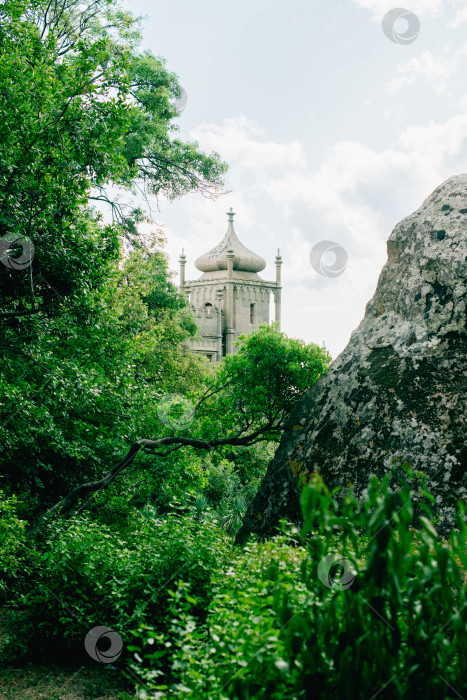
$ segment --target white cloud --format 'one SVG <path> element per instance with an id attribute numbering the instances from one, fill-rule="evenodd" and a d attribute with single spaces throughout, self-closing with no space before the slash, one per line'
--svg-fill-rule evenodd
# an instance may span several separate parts
<path id="1" fill-rule="evenodd" d="M 420 180 L 423 186 L 429 180 L 435 187 L 434 179 L 440 180 L 453 174 L 450 170 L 450 160 L 460 153 L 462 147 L 465 143 L 467 138 L 467 114 L 461 114 L 453 117 L 443 124 L 438 124 L 433 121 L 426 125 L 410 126 L 401 135 L 399 139 L 400 147 L 408 153 L 411 162 L 415 167 L 416 176 L 420 178 L 424 172 L 426 176 Z M 463 162 L 463 167 L 467 169 L 467 162 Z"/>
<path id="2" fill-rule="evenodd" d="M 390 106 L 384 109 L 384 118 L 394 123 L 401 123 L 403 115 L 403 105 L 402 101 L 397 103 L 394 103 Z"/>
<path id="3" fill-rule="evenodd" d="M 286 256 L 288 262 L 284 267 L 284 283 L 302 300 L 312 299 L 321 307 L 336 306 L 347 309 L 348 317 L 355 326 L 355 310 L 359 308 L 360 318 L 365 304 L 371 297 L 380 271 L 386 259 L 386 241 L 394 225 L 404 216 L 414 211 L 441 182 L 456 172 L 454 162 L 467 144 L 467 115 L 459 115 L 442 124 L 431 123 L 406 128 L 392 148 L 376 151 L 359 142 L 347 141 L 338 143 L 327 152 L 319 169 L 314 172 L 299 172 L 290 170 L 271 182 L 268 191 L 274 201 L 282 205 L 287 219 L 293 221 L 296 210 L 305 207 L 305 213 L 301 215 L 302 227 L 291 237 Z M 332 240 L 343 246 L 349 255 L 348 265 L 344 274 L 334 279 L 322 279 L 310 269 L 309 256 L 311 246 L 320 240 Z M 319 324 L 320 333 L 325 333 L 326 319 L 324 314 Z M 335 348 L 334 327 L 329 336 L 331 349 Z M 345 324 L 345 313 L 331 316 Z M 461 168 L 467 171 L 467 158 Z"/>
<path id="4" fill-rule="evenodd" d="M 290 165 L 294 167 L 304 167 L 305 161 L 301 145 L 296 141 L 287 144 L 268 141 L 260 141 L 255 138 L 264 134 L 258 125 L 244 117 L 225 119 L 222 125 L 204 124 L 193 130 L 190 135 L 199 142 L 202 148 L 206 150 L 216 150 L 227 162 L 241 163 L 266 168 L 270 167 Z"/>
<path id="5" fill-rule="evenodd" d="M 454 20 L 447 25 L 452 28 L 456 28 L 467 21 L 467 7 L 464 8 L 459 10 L 457 10 Z"/>
<path id="6" fill-rule="evenodd" d="M 419 16 L 435 16 L 441 12 L 449 3 L 445 0 L 411 0 L 409 10 Z M 351 0 L 358 8 L 370 10 L 375 18 L 381 19 L 387 12 L 397 6 L 393 0 Z"/>
<path id="7" fill-rule="evenodd" d="M 375 196 L 384 198 L 402 187 L 406 190 L 408 183 L 421 195 L 434 188 L 444 179 L 452 174 L 450 160 L 459 153 L 467 140 L 467 115 L 461 114 L 453 117 L 442 125 L 431 121 L 426 125 L 408 126 L 401 134 L 393 148 L 377 151 L 359 142 L 353 141 L 341 141 L 328 150 L 319 169 L 313 173 L 289 171 L 270 183 L 269 192 L 276 202 L 281 202 L 288 211 L 300 201 L 306 201 L 313 210 L 320 210 L 329 222 L 343 226 L 350 231 L 362 231 L 376 224 Z"/>
<path id="8" fill-rule="evenodd" d="M 467 56 L 467 45 L 464 45 L 448 58 L 436 55 L 429 51 L 425 51 L 421 55 L 412 58 L 404 64 L 399 65 L 398 70 L 401 76 L 390 81 L 386 86 L 387 91 L 392 94 L 413 83 L 418 79 L 423 79 L 432 84 L 436 93 L 440 95 L 445 93 L 450 78 L 454 75 L 461 65 L 462 61 Z"/>

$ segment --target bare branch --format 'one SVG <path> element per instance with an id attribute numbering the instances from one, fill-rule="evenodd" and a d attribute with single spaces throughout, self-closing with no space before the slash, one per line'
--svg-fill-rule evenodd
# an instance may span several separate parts
<path id="1" fill-rule="evenodd" d="M 56 514 L 64 514 L 70 511 L 77 502 L 83 497 L 108 487 L 125 468 L 132 464 L 138 453 L 142 450 L 148 450 L 157 456 L 164 456 L 182 447 L 193 447 L 199 449 L 207 450 L 224 445 L 241 446 L 248 446 L 270 438 L 266 435 L 273 430 L 279 430 L 280 426 L 274 426 L 269 423 L 249 435 L 241 437 L 235 436 L 208 441 L 200 439 L 174 436 L 161 438 L 156 440 L 142 439 L 132 444 L 127 454 L 108 474 L 98 481 L 85 483 L 76 487 L 59 502 L 45 513 L 34 528 L 34 532 L 39 532 L 44 524 L 45 519 Z M 159 447 L 174 445 L 171 450 L 161 453 L 156 451 Z"/>

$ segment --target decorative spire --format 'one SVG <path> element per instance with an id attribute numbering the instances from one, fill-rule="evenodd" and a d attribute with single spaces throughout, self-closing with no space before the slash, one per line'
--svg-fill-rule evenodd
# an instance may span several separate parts
<path id="1" fill-rule="evenodd" d="M 180 270 L 180 283 L 179 288 L 183 293 L 185 286 L 185 275 L 186 257 L 184 253 L 184 248 L 182 248 L 182 252 L 179 260 Z"/>
<path id="2" fill-rule="evenodd" d="M 232 206 L 227 214 L 228 218 L 228 228 L 226 234 L 220 243 L 195 261 L 195 266 L 200 270 L 204 272 L 209 272 L 228 269 L 228 254 L 231 250 L 234 256 L 233 265 L 234 270 L 253 272 L 258 272 L 262 270 L 266 267 L 266 263 L 263 258 L 246 248 L 239 240 L 235 232 L 233 222 L 233 218 L 235 215 Z"/>

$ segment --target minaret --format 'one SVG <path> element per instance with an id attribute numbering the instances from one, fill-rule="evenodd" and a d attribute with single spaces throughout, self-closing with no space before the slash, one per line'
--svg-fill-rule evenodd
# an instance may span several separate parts
<path id="1" fill-rule="evenodd" d="M 184 294 L 185 290 L 185 275 L 186 257 L 184 253 L 184 248 L 182 248 L 182 252 L 179 260 L 180 268 L 180 281 L 179 290 L 180 294 Z"/>
<path id="2" fill-rule="evenodd" d="M 229 249 L 227 253 L 228 268 L 227 273 L 227 297 L 226 320 L 226 327 L 225 331 L 226 335 L 226 355 L 232 354 L 233 350 L 233 336 L 234 332 L 233 321 L 233 315 L 234 311 L 233 306 L 233 265 L 235 254 L 233 250 Z M 231 209 L 229 215 L 229 226 L 233 221 L 233 214 Z"/>
<path id="3" fill-rule="evenodd" d="M 281 274 L 282 258 L 280 255 L 280 251 L 278 248 L 277 254 L 275 258 L 276 270 L 276 289 L 274 290 L 275 310 L 275 320 L 279 325 L 280 330 L 281 316 Z"/>

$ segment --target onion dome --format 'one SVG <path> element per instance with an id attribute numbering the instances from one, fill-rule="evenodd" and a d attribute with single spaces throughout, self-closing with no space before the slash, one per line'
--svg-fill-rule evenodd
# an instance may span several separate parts
<path id="1" fill-rule="evenodd" d="M 228 269 L 228 259 L 227 254 L 231 249 L 234 253 L 233 268 L 234 270 L 250 272 L 258 272 L 262 270 L 266 267 L 266 263 L 264 259 L 247 248 L 239 241 L 234 230 L 233 223 L 234 212 L 231 207 L 228 216 L 228 228 L 226 234 L 219 244 L 206 253 L 197 258 L 195 262 L 196 268 L 203 272 L 210 272 Z"/>

